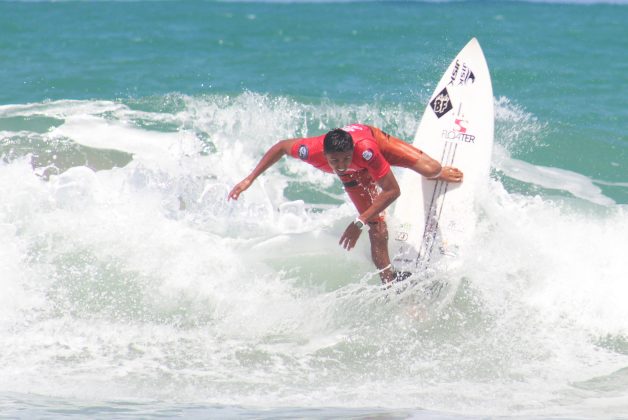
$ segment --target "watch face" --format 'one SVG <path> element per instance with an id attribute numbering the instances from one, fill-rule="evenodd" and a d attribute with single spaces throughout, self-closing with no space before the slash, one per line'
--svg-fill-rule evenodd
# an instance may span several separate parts
<path id="1" fill-rule="evenodd" d="M 357 226 L 357 227 L 361 229 L 364 225 L 364 223 L 362 221 L 358 220 L 356 220 L 355 223 Z"/>

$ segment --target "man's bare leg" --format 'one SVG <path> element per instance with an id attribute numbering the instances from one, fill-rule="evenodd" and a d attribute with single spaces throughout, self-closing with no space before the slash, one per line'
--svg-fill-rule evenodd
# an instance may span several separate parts
<path id="1" fill-rule="evenodd" d="M 392 282 L 394 279 L 394 273 L 391 266 L 388 248 L 388 231 L 386 223 L 387 222 L 381 221 L 380 222 L 370 223 L 369 237 L 371 244 L 371 251 L 372 259 L 375 265 L 380 271 L 380 278 L 384 284 Z"/>

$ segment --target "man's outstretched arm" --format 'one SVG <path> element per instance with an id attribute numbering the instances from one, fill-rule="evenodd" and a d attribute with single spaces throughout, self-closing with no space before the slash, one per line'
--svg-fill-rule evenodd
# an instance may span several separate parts
<path id="1" fill-rule="evenodd" d="M 233 187 L 228 196 L 228 200 L 232 199 L 237 200 L 240 194 L 250 187 L 250 186 L 256 178 L 281 159 L 285 155 L 289 154 L 293 144 L 298 139 L 287 139 L 279 142 L 274 145 L 267 151 L 254 169 L 248 176 Z"/>

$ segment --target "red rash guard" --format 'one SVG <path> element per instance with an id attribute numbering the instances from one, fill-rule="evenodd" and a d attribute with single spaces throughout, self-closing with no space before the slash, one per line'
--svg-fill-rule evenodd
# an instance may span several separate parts
<path id="1" fill-rule="evenodd" d="M 390 165 L 384 157 L 369 127 L 365 125 L 357 124 L 353 124 L 342 128 L 350 134 L 353 140 L 354 148 L 351 164 L 345 174 L 348 175 L 354 172 L 366 170 L 374 181 L 379 180 L 390 171 Z M 328 164 L 324 155 L 323 144 L 325 134 L 316 137 L 303 138 L 296 141 L 292 147 L 290 155 L 295 158 L 298 158 L 323 171 L 330 173 L 335 173 Z"/>

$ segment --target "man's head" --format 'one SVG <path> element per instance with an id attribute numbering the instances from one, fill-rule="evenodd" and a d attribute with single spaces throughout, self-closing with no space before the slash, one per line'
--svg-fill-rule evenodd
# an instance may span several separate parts
<path id="1" fill-rule="evenodd" d="M 333 152 L 342 152 L 353 151 L 354 146 L 352 137 L 349 133 L 339 128 L 337 128 L 327 133 L 324 138 L 324 151 L 326 155 Z"/>
<path id="2" fill-rule="evenodd" d="M 324 138 L 324 153 L 330 167 L 334 170 L 339 173 L 345 172 L 349 167 L 352 161 L 353 149 L 354 149 L 353 140 L 349 133 L 341 129 L 334 129 L 326 134 Z"/>

